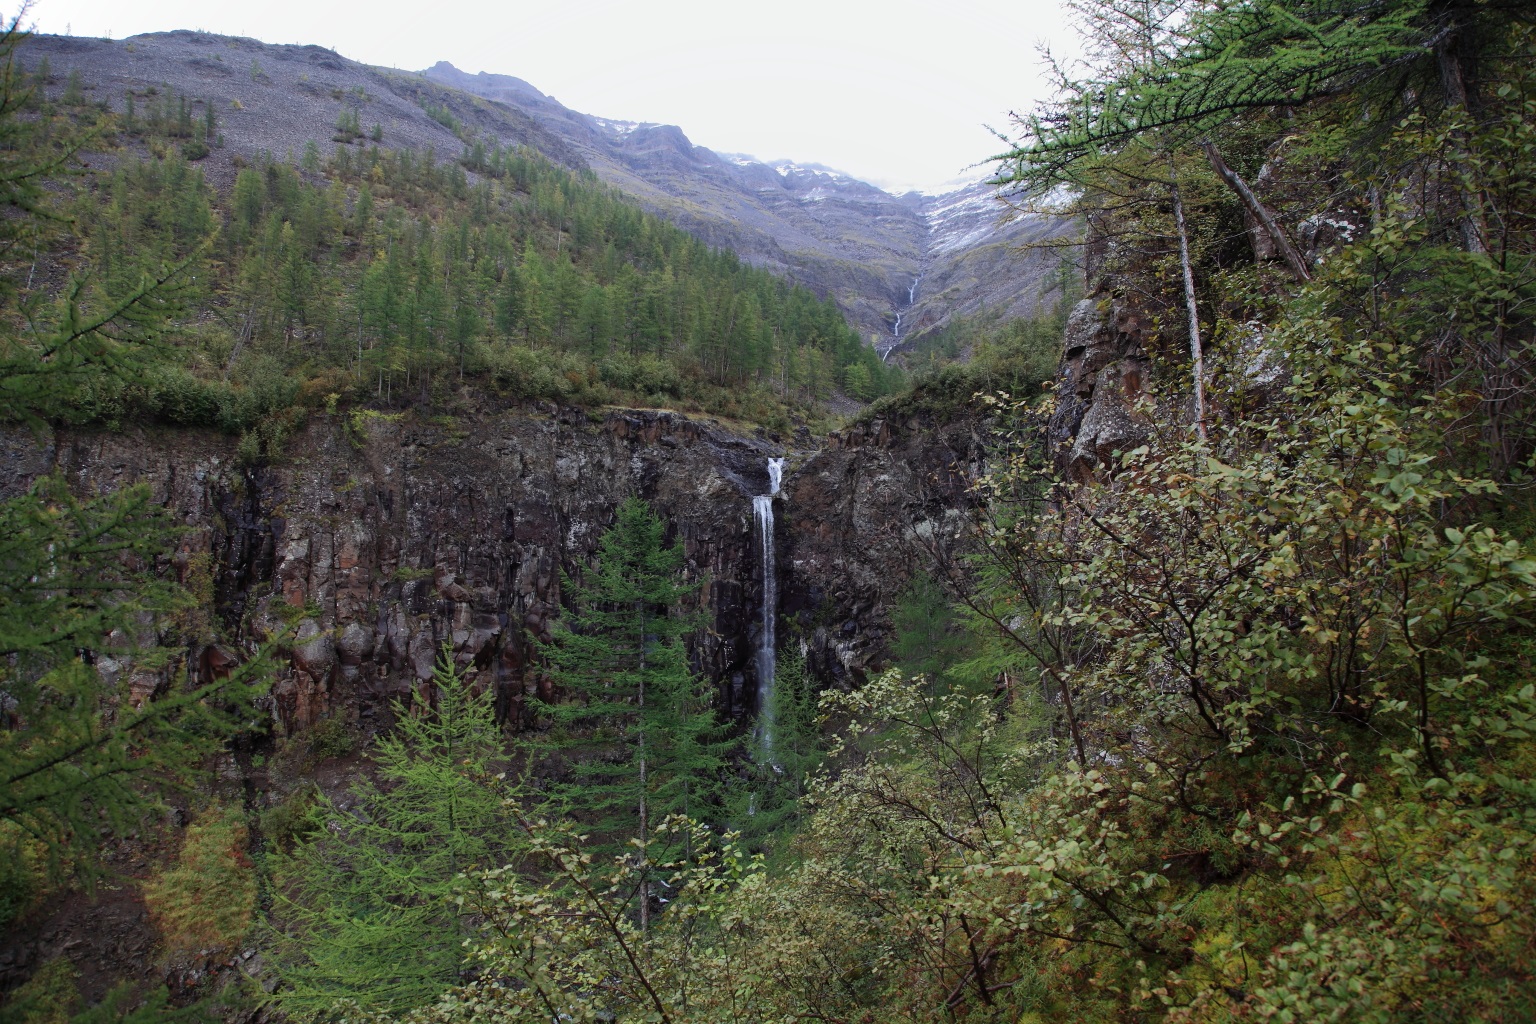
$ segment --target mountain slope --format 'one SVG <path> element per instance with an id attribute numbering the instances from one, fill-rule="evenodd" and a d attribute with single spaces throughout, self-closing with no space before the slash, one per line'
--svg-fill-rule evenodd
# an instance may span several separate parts
<path id="1" fill-rule="evenodd" d="M 609 120 L 573 112 L 518 78 L 484 73 L 470 75 L 444 61 L 421 73 L 428 79 L 523 109 L 540 126 L 565 140 L 597 173 L 702 239 L 732 248 L 752 263 L 774 269 L 834 297 L 855 326 L 884 352 L 956 318 L 988 311 L 1027 317 L 1037 309 L 1042 284 L 1056 267 L 1051 253 L 1019 250 L 1023 245 L 1068 235 L 1075 229 L 1068 220 L 1014 212 L 983 179 L 934 196 L 914 192 L 896 197 L 860 180 L 825 167 L 781 161 L 771 164 L 744 156 L 722 155 L 694 144 L 675 126 Z"/>
<path id="2" fill-rule="evenodd" d="M 778 273 L 834 299 L 862 338 L 885 351 L 955 317 L 990 310 L 1013 316 L 1032 313 L 1040 296 L 1040 282 L 1056 264 L 1051 254 L 1016 251 L 1021 242 L 1067 233 L 1072 227 L 1061 220 L 1028 216 L 999 225 L 1007 209 L 982 182 L 942 195 L 891 195 L 868 183 L 813 164 L 767 163 L 697 147 L 675 126 L 609 120 L 570 110 L 526 81 L 508 75 L 470 75 L 443 61 L 421 74 L 369 67 L 317 46 L 285 46 L 189 31 L 139 35 L 123 41 L 36 36 L 23 54 L 30 64 L 46 57 L 55 76 L 77 71 L 88 98 L 122 113 L 128 92 L 153 95 L 156 89 L 211 102 L 229 144 L 202 161 L 207 176 L 222 189 L 233 182 L 237 158 L 248 161 L 264 152 L 297 160 L 310 142 L 329 153 L 339 123 L 349 116 L 384 149 L 410 148 L 452 157 L 476 137 L 530 147 L 571 170 L 592 172 L 708 244 L 734 250 L 749 263 Z"/>

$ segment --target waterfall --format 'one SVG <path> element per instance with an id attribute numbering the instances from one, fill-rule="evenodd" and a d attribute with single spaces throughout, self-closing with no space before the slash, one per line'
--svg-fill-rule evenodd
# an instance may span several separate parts
<path id="1" fill-rule="evenodd" d="M 774 523 L 773 502 L 780 489 L 784 458 L 770 458 L 767 463 L 770 493 L 753 497 L 754 517 L 759 531 L 759 544 L 763 573 L 762 618 L 756 655 L 757 691 L 759 714 L 758 729 L 763 755 L 771 758 L 774 737 L 773 704 L 774 677 L 776 668 L 776 635 L 777 583 L 774 550 Z"/>
<path id="2" fill-rule="evenodd" d="M 904 313 L 910 310 L 915 303 L 915 295 L 923 276 L 920 272 L 909 286 L 907 307 L 896 311 L 891 343 L 881 353 L 882 362 L 888 362 L 890 353 L 898 347 L 901 337 L 901 327 Z"/>

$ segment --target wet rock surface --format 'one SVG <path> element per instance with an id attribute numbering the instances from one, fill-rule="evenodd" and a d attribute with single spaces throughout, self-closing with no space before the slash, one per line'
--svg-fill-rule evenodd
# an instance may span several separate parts
<path id="1" fill-rule="evenodd" d="M 669 524 L 669 540 L 680 543 L 708 625 L 689 644 L 694 667 L 716 684 L 718 709 L 739 721 L 755 713 L 753 666 L 763 582 L 751 496 L 768 492 L 767 459 L 785 451 L 774 437 L 737 435 L 720 426 L 661 411 L 542 409 L 448 420 L 366 413 L 316 419 L 290 442 L 283 462 L 255 468 L 238 465 L 233 438 L 206 432 L 168 430 L 68 431 L 41 437 L 17 430 L 0 436 L 0 495 L 13 495 L 54 467 L 84 493 L 102 493 L 141 481 L 186 529 L 172 566 L 185 583 L 212 596 L 212 629 L 187 659 L 192 672 L 207 677 L 227 673 L 266 642 L 277 643 L 277 670 L 267 702 L 276 729 L 293 734 L 335 715 L 354 726 L 370 728 L 388 704 L 427 678 L 444 643 L 473 682 L 494 688 L 500 711 L 514 727 L 527 722 L 529 696 L 552 697 L 536 649 L 562 611 L 562 574 L 578 574 L 590 561 L 621 500 L 634 493 L 650 501 Z M 923 413 L 860 422 L 792 455 L 776 510 L 781 648 L 796 644 L 824 685 L 854 686 L 884 664 L 894 599 L 906 588 L 932 537 L 955 529 L 984 456 L 985 427 L 973 418 L 940 423 Z"/>

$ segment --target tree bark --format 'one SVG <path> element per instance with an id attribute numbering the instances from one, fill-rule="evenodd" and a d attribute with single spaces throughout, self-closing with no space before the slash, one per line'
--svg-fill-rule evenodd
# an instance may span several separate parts
<path id="1" fill-rule="evenodd" d="M 1287 265 L 1295 279 L 1299 281 L 1310 281 L 1310 274 L 1299 252 L 1275 220 L 1272 214 L 1257 198 L 1244 180 L 1226 164 L 1219 151 L 1213 143 L 1207 140 L 1200 143 L 1211 167 L 1217 174 L 1239 198 L 1250 216 L 1262 226 Z"/>
<path id="2" fill-rule="evenodd" d="M 1471 102 L 1461 61 L 1457 51 L 1457 35 L 1452 35 L 1436 48 L 1438 65 L 1448 108 L 1453 112 L 1471 113 Z M 1487 251 L 1486 240 L 1488 233 L 1484 212 L 1485 200 L 1480 189 L 1462 189 L 1462 201 L 1466 212 L 1460 227 L 1464 247 L 1468 253 L 1483 253 Z M 1466 167 L 1467 144 L 1465 132 L 1459 130 L 1452 133 L 1453 146 L 1460 163 Z"/>
<path id="3" fill-rule="evenodd" d="M 1203 347 L 1200 332 L 1198 312 L 1186 224 L 1181 196 L 1176 179 L 1171 179 L 1170 184 L 1179 244 L 1180 258 L 1189 329 L 1190 351 L 1192 360 L 1195 401 L 1195 415 L 1197 435 L 1203 442 L 1207 437 L 1205 419 L 1206 408 L 1203 380 Z"/>

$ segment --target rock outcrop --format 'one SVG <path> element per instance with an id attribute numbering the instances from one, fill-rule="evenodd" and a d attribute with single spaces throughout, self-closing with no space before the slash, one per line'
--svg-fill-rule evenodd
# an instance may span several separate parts
<path id="1" fill-rule="evenodd" d="M 766 459 L 778 446 L 669 413 L 548 410 L 433 422 L 365 413 L 318 419 L 289 443 L 289 459 L 256 469 L 237 465 L 233 439 L 198 431 L 64 432 L 39 444 L 27 435 L 11 435 L 0 449 L 0 493 L 11 494 L 54 467 L 84 491 L 97 493 L 141 481 L 188 530 L 174 561 L 181 578 L 212 595 L 222 646 L 191 652 L 192 671 L 213 673 L 274 637 L 284 655 L 269 698 L 277 727 L 300 731 L 331 715 L 366 727 L 388 703 L 428 676 L 443 644 L 473 680 L 496 689 L 502 712 L 514 723 L 524 717 L 529 694 L 549 695 L 534 650 L 559 612 L 563 575 L 581 572 L 623 497 L 636 493 L 655 504 L 684 550 L 688 577 L 706 582 L 698 598 L 710 624 L 690 646 L 697 669 L 720 683 L 720 708 L 737 717 L 752 712 L 752 631 L 761 588 L 750 495 L 766 491 Z"/>
<path id="2" fill-rule="evenodd" d="M 850 687 L 884 665 L 891 637 L 891 615 L 897 600 L 937 546 L 952 545 L 974 500 L 970 489 L 985 467 L 987 424 L 973 415 L 941 420 L 926 412 L 905 412 L 874 418 L 829 436 L 827 447 L 793 469 L 784 489 L 780 621 L 780 644 L 801 644 L 812 673 L 825 684 Z"/>
<path id="3" fill-rule="evenodd" d="M 17 430 L 0 439 L 0 497 L 14 494 L 55 468 L 88 494 L 142 482 L 186 530 L 173 569 L 196 591 L 211 595 L 213 631 L 188 656 L 188 670 L 206 676 L 226 672 L 265 643 L 276 642 L 279 662 L 268 701 L 275 728 L 295 733 L 333 716 L 364 732 L 384 723 L 387 705 L 427 678 L 443 645 L 475 684 L 495 688 L 501 713 L 514 725 L 527 721 L 530 696 L 551 697 L 536 651 L 562 607 L 562 575 L 583 571 L 622 498 L 635 493 L 653 503 L 684 550 L 687 576 L 704 583 L 697 599 L 708 624 L 689 644 L 695 669 L 716 683 L 718 709 L 739 721 L 755 713 L 755 652 L 763 583 L 751 498 L 767 491 L 767 458 L 784 450 L 769 437 L 735 435 L 718 425 L 660 411 L 591 411 L 551 408 L 434 421 L 366 412 L 318 418 L 290 441 L 284 461 L 259 468 L 239 465 L 233 438 L 206 432 L 168 430 L 68 431 L 40 440 Z M 982 427 L 973 418 L 940 423 L 920 412 L 862 422 L 831 436 L 822 451 L 797 453 L 778 498 L 779 643 L 802 645 L 814 673 L 828 685 L 854 686 L 884 662 L 894 599 L 905 589 L 927 543 L 953 534 L 984 455 Z"/>
<path id="4" fill-rule="evenodd" d="M 1057 377 L 1057 406 L 1049 424 L 1049 438 L 1061 476 L 1080 482 L 1089 480 L 1096 469 L 1107 464 L 1115 451 L 1129 451 L 1146 436 L 1147 426 L 1136 406 L 1143 393 L 1149 367 L 1143 346 L 1144 320 L 1130 303 L 1103 288 L 1079 302 L 1070 314 L 1064 333 L 1062 359 Z"/>

